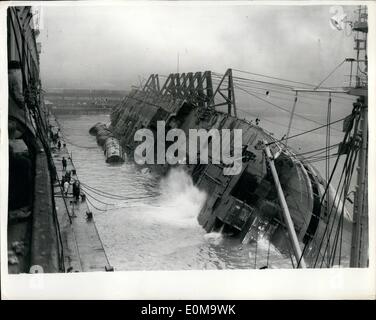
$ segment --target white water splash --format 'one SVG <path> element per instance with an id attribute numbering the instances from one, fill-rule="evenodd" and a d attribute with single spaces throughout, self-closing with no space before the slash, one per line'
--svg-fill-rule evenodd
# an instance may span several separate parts
<path id="1" fill-rule="evenodd" d="M 179 168 L 177 169 L 173 168 L 168 174 L 160 183 L 160 187 L 161 197 L 157 204 L 158 208 L 156 212 L 160 218 L 172 224 L 184 227 L 198 226 L 197 217 L 206 199 L 206 194 L 193 185 L 193 182 L 190 176 L 183 170 Z"/>
<path id="2" fill-rule="evenodd" d="M 220 232 L 211 232 L 204 235 L 204 239 L 208 242 L 214 245 L 218 245 L 223 241 L 224 237 L 222 233 Z"/>

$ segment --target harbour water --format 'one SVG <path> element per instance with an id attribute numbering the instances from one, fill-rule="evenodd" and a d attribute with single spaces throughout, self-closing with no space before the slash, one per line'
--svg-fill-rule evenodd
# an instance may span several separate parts
<path id="1" fill-rule="evenodd" d="M 261 239 L 256 243 L 244 244 L 218 233 L 206 233 L 197 222 L 197 217 L 206 195 L 192 184 L 191 178 L 179 169 L 173 169 L 167 176 L 163 178 L 141 169 L 128 159 L 121 165 L 106 164 L 102 149 L 97 145 L 95 137 L 89 135 L 88 131 L 92 125 L 98 122 L 110 122 L 109 115 L 59 115 L 59 120 L 81 182 L 94 215 L 98 230 L 111 265 L 117 270 L 170 270 L 237 269 L 250 269 L 266 267 L 275 268 L 292 268 L 290 257 L 282 256 L 268 241 Z M 302 139 L 290 143 L 302 152 L 325 146 L 325 129 Z M 282 136 L 282 128 L 265 123 L 268 130 L 275 132 L 276 137 Z M 340 142 L 341 136 L 339 129 L 334 136 L 332 143 Z M 324 161 L 317 166 L 322 173 L 324 172 Z M 276 118 L 277 122 L 288 123 L 288 119 Z M 300 133 L 293 129 L 292 134 Z"/>

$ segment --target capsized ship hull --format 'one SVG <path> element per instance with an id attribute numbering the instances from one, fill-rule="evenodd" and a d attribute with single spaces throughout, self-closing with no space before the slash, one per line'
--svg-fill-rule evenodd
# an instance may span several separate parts
<path id="1" fill-rule="evenodd" d="M 309 265 L 313 265 L 315 258 L 327 254 L 322 243 L 327 241 L 329 246 L 333 246 L 333 240 L 324 236 L 326 228 L 337 219 L 340 212 L 340 206 L 334 202 L 334 193 L 329 193 L 329 208 L 334 205 L 334 214 L 328 216 L 326 203 L 319 203 L 326 187 L 326 182 L 312 166 L 302 158 L 295 156 L 293 150 L 278 142 L 269 133 L 258 126 L 229 114 L 217 111 L 213 108 L 200 106 L 184 99 L 155 90 L 132 90 L 121 104 L 116 107 L 111 115 L 111 131 L 131 157 L 138 142 L 133 139 L 136 131 L 141 128 L 149 128 L 156 137 L 157 129 L 157 121 L 166 121 L 166 129 L 179 127 L 188 135 L 190 129 L 242 129 L 242 137 L 243 145 L 246 149 L 246 160 L 243 160 L 240 175 L 223 175 L 224 164 L 202 164 L 184 165 L 185 170 L 191 175 L 196 186 L 207 193 L 207 199 L 198 217 L 199 222 L 207 232 L 220 230 L 237 237 L 244 242 L 254 240 L 261 236 L 266 237 L 282 252 L 290 251 L 291 247 L 284 223 L 273 179 L 265 160 L 263 150 L 259 149 L 260 141 L 273 142 L 270 146 L 273 153 L 281 152 L 275 164 L 298 238 L 302 245 L 307 244 L 304 256 Z M 345 215 L 341 254 L 345 260 L 350 244 L 350 220 Z M 157 170 L 166 172 L 171 166 L 154 165 Z M 206 146 L 211 149 L 211 142 Z"/>

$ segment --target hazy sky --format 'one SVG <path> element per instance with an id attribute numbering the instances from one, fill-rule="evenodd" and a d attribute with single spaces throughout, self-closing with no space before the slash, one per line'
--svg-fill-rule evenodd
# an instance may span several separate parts
<path id="1" fill-rule="evenodd" d="M 42 17 L 43 28 L 38 41 L 42 41 L 41 70 L 44 88 L 90 88 L 126 89 L 139 83 L 139 77 L 145 78 L 152 73 L 167 74 L 177 71 L 177 56 L 179 52 L 179 72 L 212 70 L 223 74 L 229 67 L 270 75 L 313 83 L 318 83 L 340 62 L 346 57 L 354 57 L 353 38 L 342 31 L 333 30 L 329 24 L 330 6 L 263 6 L 237 5 L 170 3 L 162 5 L 157 3 L 135 4 L 122 6 L 44 7 Z M 349 68 L 345 66 L 326 84 L 340 86 L 345 82 L 344 74 L 349 74 Z M 345 11 L 352 15 L 354 7 L 344 7 Z"/>

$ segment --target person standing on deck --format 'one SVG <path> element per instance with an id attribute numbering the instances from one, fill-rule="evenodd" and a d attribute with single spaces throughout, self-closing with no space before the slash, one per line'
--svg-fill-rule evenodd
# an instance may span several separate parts
<path id="1" fill-rule="evenodd" d="M 62 160 L 63 171 L 66 171 L 67 163 L 67 159 L 66 161 L 65 157 L 63 157 Z"/>
<path id="2" fill-rule="evenodd" d="M 59 151 L 60 151 L 61 147 L 61 142 L 59 139 L 58 144 L 57 146 Z"/>
<path id="3" fill-rule="evenodd" d="M 73 195 L 75 199 L 75 203 L 79 203 L 78 202 L 80 195 L 80 188 L 79 181 L 76 180 L 73 185 Z"/>
<path id="4" fill-rule="evenodd" d="M 69 189 L 69 187 L 70 183 L 66 180 L 64 183 L 64 195 L 67 197 Z"/>
<path id="5" fill-rule="evenodd" d="M 66 171 L 65 176 L 65 180 L 67 180 L 70 184 L 71 180 L 71 171 Z"/>

